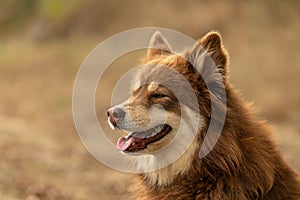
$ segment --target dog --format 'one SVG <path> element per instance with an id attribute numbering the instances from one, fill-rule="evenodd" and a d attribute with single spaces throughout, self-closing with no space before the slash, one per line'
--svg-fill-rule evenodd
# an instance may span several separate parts
<path id="1" fill-rule="evenodd" d="M 133 82 L 132 96 L 123 103 L 110 108 L 107 112 L 109 125 L 114 129 L 120 129 L 129 134 L 119 138 L 116 147 L 128 157 L 128 164 L 133 163 L 139 172 L 131 188 L 132 193 L 140 200 L 200 199 L 227 200 L 261 199 L 268 200 L 296 200 L 300 199 L 300 183 L 299 176 L 283 159 L 275 143 L 272 139 L 273 129 L 262 119 L 258 118 L 255 114 L 253 106 L 243 100 L 228 80 L 228 53 L 223 44 L 221 36 L 218 32 L 211 31 L 197 41 L 194 46 L 180 53 L 174 53 L 166 39 L 160 32 L 155 32 L 150 41 L 149 48 L 147 54 L 141 61 L 143 66 Z M 225 113 L 224 122 L 221 133 L 214 143 L 205 143 L 205 138 L 212 120 L 219 124 L 222 112 Z M 210 151 L 204 157 L 198 156 L 202 145 L 206 145 Z M 222 101 L 222 89 L 225 93 L 226 102 Z M 216 108 L 214 115 L 212 107 L 214 103 Z M 213 86 L 214 91 L 209 90 L 209 86 Z"/>

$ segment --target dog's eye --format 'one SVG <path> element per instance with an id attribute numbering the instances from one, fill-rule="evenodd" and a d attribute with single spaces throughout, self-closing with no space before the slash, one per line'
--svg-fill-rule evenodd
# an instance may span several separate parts
<path id="1" fill-rule="evenodd" d="M 161 98 L 168 97 L 167 95 L 159 93 L 154 93 L 153 95 L 152 93 L 150 97 L 153 99 Z"/>

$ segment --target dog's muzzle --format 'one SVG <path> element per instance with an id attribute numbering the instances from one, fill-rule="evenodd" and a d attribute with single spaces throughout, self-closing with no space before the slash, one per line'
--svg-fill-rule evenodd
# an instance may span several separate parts
<path id="1" fill-rule="evenodd" d="M 122 108 L 118 107 L 113 107 L 109 109 L 108 109 L 107 113 L 109 125 L 110 125 L 112 129 L 119 128 L 117 124 L 118 124 L 119 121 L 123 120 L 125 116 L 125 112 Z"/>

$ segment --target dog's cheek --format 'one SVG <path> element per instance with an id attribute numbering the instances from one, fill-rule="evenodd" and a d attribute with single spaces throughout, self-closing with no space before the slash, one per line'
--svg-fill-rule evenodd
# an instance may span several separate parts
<path id="1" fill-rule="evenodd" d="M 133 122 L 131 123 L 141 126 L 145 126 L 151 122 L 151 119 L 149 115 L 148 110 L 146 107 L 138 105 L 133 106 L 131 105 L 128 109 L 129 120 Z"/>

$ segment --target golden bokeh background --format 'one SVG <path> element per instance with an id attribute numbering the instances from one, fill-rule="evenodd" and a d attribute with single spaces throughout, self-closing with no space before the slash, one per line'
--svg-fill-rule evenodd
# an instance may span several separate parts
<path id="1" fill-rule="evenodd" d="M 174 29 L 197 39 L 210 30 L 221 31 L 225 45 L 230 53 L 230 81 L 242 91 L 246 100 L 254 102 L 259 111 L 259 115 L 265 117 L 276 129 L 275 137 L 287 161 L 300 172 L 299 152 L 300 148 L 300 55 L 300 2 L 291 0 L 275 1 L 181 1 L 169 0 L 163 1 L 79 0 L 75 1 L 45 0 L 0 0 L 0 152 L 0 199 L 7 200 L 24 199 L 28 200 L 47 199 L 99 199 L 104 200 L 129 199 L 126 189 L 132 180 L 132 175 L 119 172 L 104 166 L 90 155 L 81 143 L 75 128 L 72 116 L 72 90 L 75 77 L 81 63 L 91 50 L 102 41 L 114 34 L 136 27 L 154 26 Z M 101 90 L 108 94 L 104 99 L 97 99 L 97 113 L 101 122 L 105 121 L 105 112 L 109 105 L 112 82 L 128 66 L 137 64 L 137 58 L 141 53 L 127 55 L 113 65 L 120 67 L 117 74 L 107 71 Z M 117 134 L 109 130 L 108 134 Z"/>

